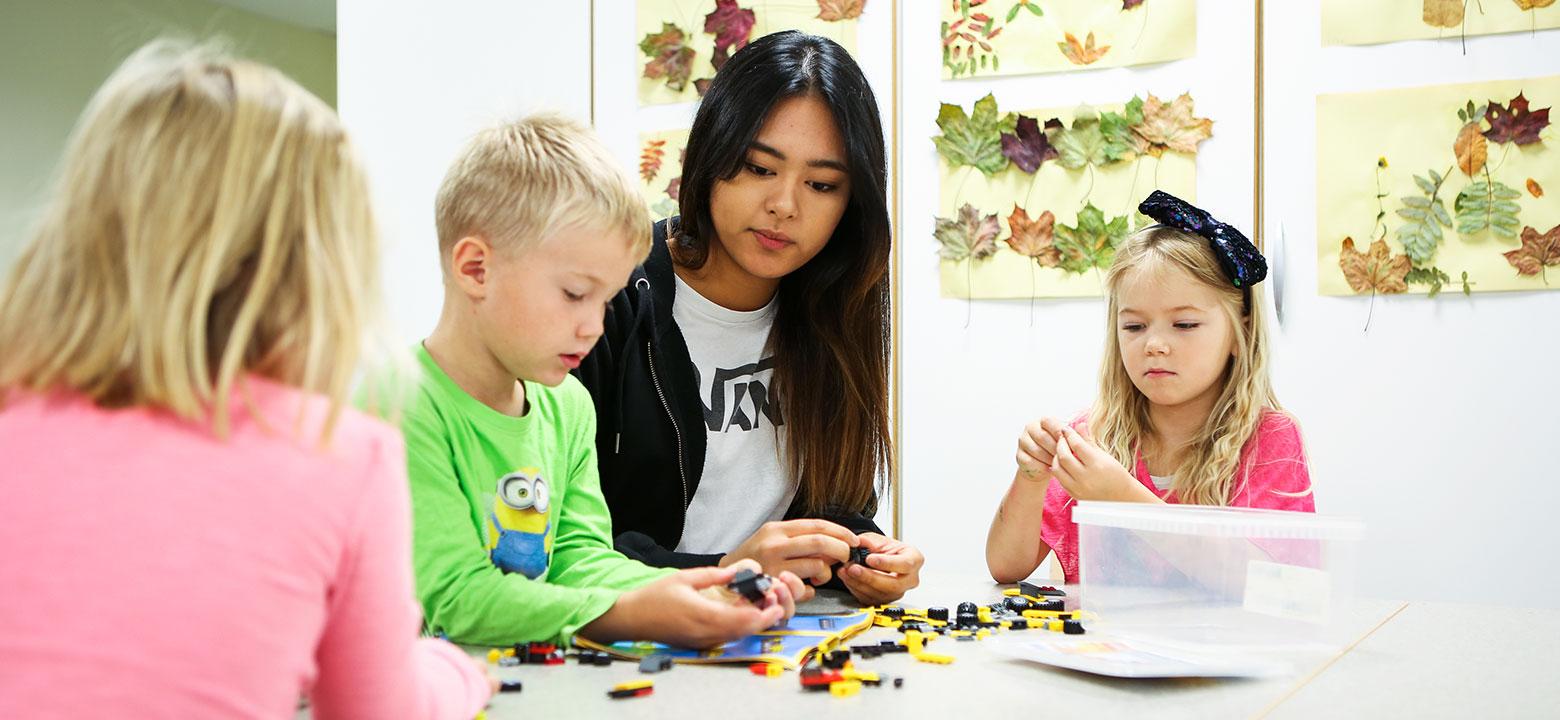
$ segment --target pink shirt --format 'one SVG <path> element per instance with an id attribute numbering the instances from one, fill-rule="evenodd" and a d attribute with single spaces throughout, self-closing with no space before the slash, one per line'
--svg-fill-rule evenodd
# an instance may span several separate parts
<path id="1" fill-rule="evenodd" d="M 1264 413 L 1255 434 L 1242 449 L 1242 458 L 1229 506 L 1308 512 L 1315 511 L 1308 470 L 1299 429 L 1290 416 L 1283 413 L 1269 411 Z M 1078 583 L 1078 529 L 1071 516 L 1076 502 L 1054 479 L 1048 487 L 1042 520 L 1041 539 L 1055 552 L 1068 583 Z M 1171 490 L 1160 491 L 1155 488 L 1142 455 L 1138 453 L 1134 474 L 1137 480 L 1167 503 L 1180 503 Z M 1086 419 L 1081 418 L 1073 423 L 1074 427 Z M 1306 493 L 1297 496 L 1283 493 Z"/>
<path id="2" fill-rule="evenodd" d="M 323 400 L 271 382 L 252 379 L 249 384 L 269 431 L 235 403 L 232 434 L 227 441 L 165 413 L 143 409 L 101 410 L 78 396 L 14 393 L 0 414 L 0 718 L 154 717 L 181 718 L 292 718 L 302 695 L 310 696 L 314 718 L 470 718 L 483 707 L 490 693 L 484 677 L 459 649 L 443 641 L 417 638 L 421 622 L 411 580 L 409 495 L 402 442 L 394 428 L 356 412 L 345 410 L 326 450 L 318 446 L 318 431 L 293 433 L 301 401 L 315 421 L 323 416 Z"/>

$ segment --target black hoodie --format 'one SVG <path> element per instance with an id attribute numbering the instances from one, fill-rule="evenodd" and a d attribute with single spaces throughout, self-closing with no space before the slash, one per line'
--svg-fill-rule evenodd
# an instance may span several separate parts
<path id="1" fill-rule="evenodd" d="M 672 317 L 675 283 L 672 259 L 666 243 L 668 223 L 676 224 L 674 218 L 655 223 L 650 255 L 608 305 L 603 336 L 574 373 L 592 393 L 597 413 L 597 449 L 602 491 L 610 508 L 616 548 L 631 558 L 661 567 L 693 567 L 717 564 L 721 556 L 674 552 L 683 532 L 687 508 L 697 489 L 705 466 L 706 426 L 693 365 L 684 337 Z M 820 514 L 803 513 L 807 500 L 800 489 L 784 518 L 817 517 L 836 522 L 857 533 L 881 531 L 871 518 L 876 509 L 875 497 L 868 507 L 834 510 Z"/>

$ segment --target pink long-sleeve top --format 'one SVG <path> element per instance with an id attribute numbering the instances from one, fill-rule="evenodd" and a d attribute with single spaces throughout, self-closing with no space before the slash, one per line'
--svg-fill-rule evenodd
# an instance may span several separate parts
<path id="1" fill-rule="evenodd" d="M 324 400 L 253 376 L 246 381 L 263 424 L 236 402 L 228 439 L 163 412 L 144 409 L 105 410 L 76 395 L 12 393 L 0 411 L 0 718 L 140 717 L 145 718 L 291 718 L 306 695 L 315 718 L 470 718 L 482 709 L 491 692 L 483 674 L 458 648 L 439 640 L 421 639 L 410 565 L 410 513 L 402 441 L 394 428 L 355 411 L 344 411 L 326 447 L 318 443 Z"/>
<path id="2" fill-rule="evenodd" d="M 1263 414 L 1256 431 L 1243 447 L 1229 506 L 1259 508 L 1303 512 L 1316 512 L 1304 449 L 1298 426 L 1290 416 L 1280 412 L 1268 411 Z M 1054 551 L 1068 583 L 1077 583 L 1079 576 L 1079 550 L 1078 527 L 1071 515 L 1076 502 L 1059 483 L 1053 480 L 1048 487 L 1043 512 L 1041 538 Z M 1181 502 L 1172 489 L 1159 490 L 1155 485 L 1140 451 L 1137 455 L 1133 474 L 1140 483 L 1168 504 Z M 1086 417 L 1080 417 L 1071 424 L 1075 427 L 1086 421 Z"/>

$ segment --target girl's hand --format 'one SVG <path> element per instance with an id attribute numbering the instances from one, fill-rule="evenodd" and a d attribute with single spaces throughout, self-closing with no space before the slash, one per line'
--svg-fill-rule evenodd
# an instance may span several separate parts
<path id="1" fill-rule="evenodd" d="M 1064 426 L 1056 435 L 1056 453 L 1050 468 L 1051 473 L 1068 493 L 1077 500 L 1097 500 L 1135 502 L 1151 502 L 1159 500 L 1113 457 L 1101 449 L 1092 439 L 1086 424 L 1081 426 L 1082 432 Z"/>
<path id="2" fill-rule="evenodd" d="M 1044 418 L 1025 426 L 1018 439 L 1018 449 L 1015 457 L 1021 476 L 1033 480 L 1042 480 L 1048 477 L 1050 466 L 1054 460 L 1056 445 L 1054 430 L 1048 425 L 1057 421 L 1051 418 Z"/>
<path id="3" fill-rule="evenodd" d="M 786 570 L 817 585 L 827 582 L 832 576 L 831 565 L 848 562 L 851 548 L 858 546 L 857 536 L 848 529 L 836 523 L 820 519 L 797 519 L 765 523 L 737 548 L 724 556 L 720 561 L 722 568 L 743 559 L 756 560 L 762 567 L 762 571 L 777 577 Z M 812 596 L 812 590 L 809 586 L 798 599 L 805 600 Z"/>
<path id="4" fill-rule="evenodd" d="M 789 571 L 780 573 L 762 601 L 753 605 L 723 588 L 740 569 L 761 570 L 755 561 L 744 560 L 725 567 L 708 567 L 682 570 L 620 595 L 612 608 L 582 629 L 584 636 L 602 642 L 625 640 L 651 640 L 687 648 L 707 648 L 767 629 L 794 614 L 794 592 L 802 581 Z"/>
<path id="5" fill-rule="evenodd" d="M 924 562 L 923 554 L 912 546 L 876 533 L 859 534 L 860 545 L 872 551 L 867 557 L 867 567 L 855 564 L 846 564 L 839 572 L 842 582 L 857 600 L 865 605 L 879 605 L 894 601 L 919 584 L 919 571 Z"/>

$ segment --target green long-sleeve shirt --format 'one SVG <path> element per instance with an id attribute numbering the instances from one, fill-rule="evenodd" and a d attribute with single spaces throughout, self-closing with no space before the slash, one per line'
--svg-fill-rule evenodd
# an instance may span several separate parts
<path id="1" fill-rule="evenodd" d="M 494 411 L 462 390 L 419 344 L 416 348 L 420 374 L 402 418 L 413 507 L 415 582 L 429 630 L 466 644 L 501 645 L 540 640 L 562 642 L 609 609 L 622 592 L 658 579 L 670 572 L 630 560 L 613 549 L 610 514 L 600 489 L 595 453 L 595 413 L 588 391 L 571 375 L 556 389 L 525 382 L 528 412 L 520 418 Z"/>

